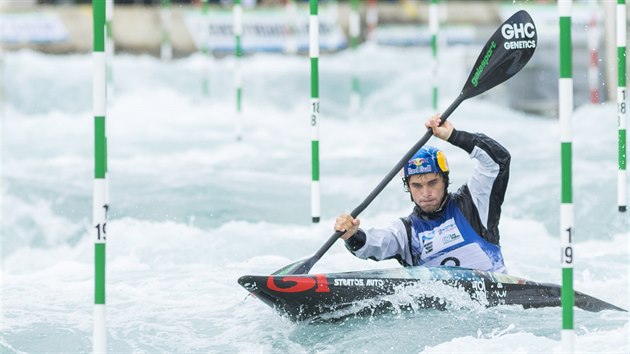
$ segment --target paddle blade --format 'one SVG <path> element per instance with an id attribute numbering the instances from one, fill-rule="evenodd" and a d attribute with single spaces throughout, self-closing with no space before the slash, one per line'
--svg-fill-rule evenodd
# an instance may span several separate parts
<path id="1" fill-rule="evenodd" d="M 496 86 L 512 77 L 521 70 L 532 57 L 537 46 L 537 30 L 531 17 L 526 11 L 522 10 L 514 14 L 501 25 L 484 46 L 462 90 L 462 95 L 466 98 L 474 97 Z"/>

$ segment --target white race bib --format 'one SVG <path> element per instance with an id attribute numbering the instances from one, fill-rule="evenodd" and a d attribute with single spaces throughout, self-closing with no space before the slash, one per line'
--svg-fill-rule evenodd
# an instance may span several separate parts
<path id="1" fill-rule="evenodd" d="M 421 258 L 426 258 L 454 245 L 455 245 L 465 241 L 455 222 L 454 218 L 450 218 L 439 226 L 431 230 L 424 231 L 418 235 L 422 243 Z"/>

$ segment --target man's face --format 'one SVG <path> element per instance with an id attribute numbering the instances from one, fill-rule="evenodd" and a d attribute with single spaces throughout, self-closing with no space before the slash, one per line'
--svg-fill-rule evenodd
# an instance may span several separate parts
<path id="1" fill-rule="evenodd" d="M 414 202 L 425 212 L 430 213 L 436 211 L 439 207 L 444 197 L 445 189 L 444 179 L 437 173 L 426 173 L 428 174 L 411 175 L 408 180 L 408 187 L 412 195 Z"/>

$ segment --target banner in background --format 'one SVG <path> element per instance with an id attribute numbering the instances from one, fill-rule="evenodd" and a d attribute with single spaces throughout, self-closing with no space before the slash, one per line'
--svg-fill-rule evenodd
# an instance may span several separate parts
<path id="1" fill-rule="evenodd" d="M 245 10 L 243 14 L 243 24 L 242 45 L 244 52 L 262 51 L 273 52 L 284 51 L 287 47 L 287 42 L 292 41 L 300 52 L 307 52 L 309 45 L 309 11 L 303 11 L 296 16 L 289 18 L 284 10 L 279 9 Z M 235 44 L 233 29 L 233 16 L 231 11 L 220 10 L 205 15 L 198 11 L 186 13 L 184 19 L 186 26 L 198 49 L 203 49 L 205 44 L 210 52 L 233 52 Z M 347 46 L 346 36 L 334 17 L 323 14 L 320 17 L 320 27 L 319 31 L 320 47 L 321 51 L 334 51 L 342 49 Z"/>
<path id="2" fill-rule="evenodd" d="M 18 14 L 0 14 L 0 42 L 8 44 L 35 43 L 62 43 L 68 41 L 68 33 L 62 21 L 57 15 L 49 13 L 20 13 Z"/>

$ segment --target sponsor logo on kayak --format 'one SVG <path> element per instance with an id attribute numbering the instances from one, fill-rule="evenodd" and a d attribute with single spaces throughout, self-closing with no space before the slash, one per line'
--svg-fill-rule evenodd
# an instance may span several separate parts
<path id="1" fill-rule="evenodd" d="M 353 278 L 355 279 L 349 278 L 346 279 L 342 278 L 341 279 L 337 278 L 339 279 L 334 279 L 334 285 L 337 286 L 365 286 L 364 281 L 364 279 L 359 279 Z"/>
<path id="2" fill-rule="evenodd" d="M 497 290 L 495 292 L 498 298 L 503 298 L 507 297 L 507 289 L 504 289 L 503 284 L 499 282 L 496 285 Z"/>
<path id="3" fill-rule="evenodd" d="M 485 283 L 482 281 L 472 281 L 471 284 L 471 286 L 475 291 L 480 292 L 485 292 L 486 290 Z"/>
<path id="4" fill-rule="evenodd" d="M 243 284 L 243 287 L 247 290 L 251 292 L 251 291 L 255 291 L 258 290 L 257 284 L 254 282 L 250 282 L 252 283 L 247 283 Z"/>
<path id="5" fill-rule="evenodd" d="M 470 293 L 471 298 L 479 302 L 482 302 L 487 300 L 487 295 L 486 291 L 485 282 L 482 280 L 473 280 L 470 285 L 473 291 L 474 292 Z"/>
<path id="6" fill-rule="evenodd" d="M 292 293 L 312 291 L 315 288 L 314 292 L 330 292 L 328 280 L 324 275 L 318 274 L 320 275 L 308 276 L 287 276 L 281 277 L 270 275 L 267 280 L 267 288 L 274 291 L 286 293 Z M 385 285 L 385 281 L 381 279 L 346 278 L 345 278 L 335 278 L 333 284 L 335 286 L 344 286 L 348 287 L 353 286 L 359 286 L 363 287 L 368 286 L 377 287 L 381 287 Z"/>
<path id="7" fill-rule="evenodd" d="M 502 37 L 507 40 L 504 44 L 504 48 L 507 50 L 517 49 L 532 48 L 536 48 L 536 41 L 532 39 L 536 36 L 535 26 L 531 23 L 522 23 L 504 24 L 501 28 Z"/>
<path id="8" fill-rule="evenodd" d="M 376 286 L 381 287 L 379 286 L 384 286 L 385 282 L 381 279 L 372 279 L 352 278 L 338 278 L 334 280 L 334 286 Z"/>
<path id="9" fill-rule="evenodd" d="M 330 292 L 328 282 L 326 276 L 319 274 L 321 275 L 307 276 L 287 276 L 280 278 L 272 275 L 268 277 L 267 283 L 267 287 L 271 290 L 279 292 L 291 293 L 304 292 L 315 288 L 315 292 Z"/>

